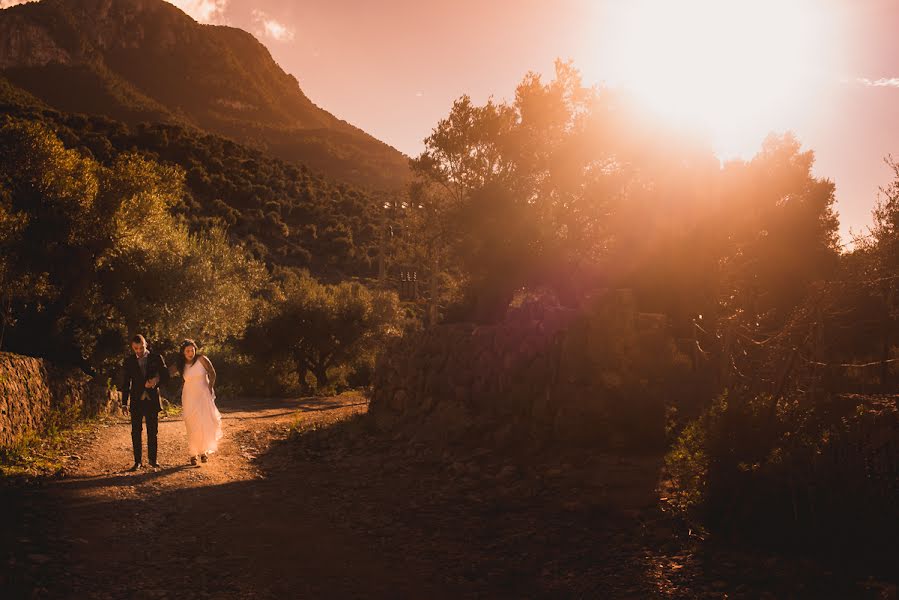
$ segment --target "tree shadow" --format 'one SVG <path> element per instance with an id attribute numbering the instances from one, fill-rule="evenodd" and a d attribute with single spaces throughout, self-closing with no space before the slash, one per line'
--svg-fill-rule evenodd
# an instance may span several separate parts
<path id="1" fill-rule="evenodd" d="M 302 470 L 320 491 L 323 516 L 351 531 L 363 531 L 372 539 L 384 541 L 383 553 L 399 561 L 414 555 L 441 585 L 460 590 L 463 596 L 512 598 L 553 597 L 655 597 L 656 588 L 645 567 L 644 532 L 645 513 L 655 511 L 656 487 L 662 457 L 606 457 L 586 460 L 584 451 L 551 449 L 540 452 L 516 447 L 505 449 L 428 445 L 391 432 L 380 433 L 366 414 L 358 414 L 324 428 L 306 430 L 274 444 L 259 460 L 267 477 L 277 478 L 283 469 Z M 304 494 L 314 493 L 308 485 L 301 488 Z"/>
<path id="2" fill-rule="evenodd" d="M 691 545 L 686 530 L 658 511 L 656 490 L 662 456 L 619 456 L 578 449 L 455 445 L 420 441 L 377 429 L 369 416 L 359 413 L 326 426 L 296 433 L 273 443 L 256 461 L 262 477 L 227 484 L 141 492 L 140 486 L 190 467 L 183 465 L 132 475 L 119 474 L 54 483 L 54 493 L 31 497 L 25 505 L 39 517 L 25 521 L 19 539 L 40 540 L 40 545 L 19 544 L 16 557 L 27 566 L 29 554 L 47 555 L 49 560 L 15 572 L 7 578 L 14 590 L 34 590 L 37 580 L 51 598 L 148 597 L 282 598 L 286 597 L 447 598 L 474 597 L 507 598 L 755 598 L 759 596 L 837 598 L 859 589 L 831 584 L 831 579 L 799 590 L 787 572 L 776 583 L 764 579 L 771 571 L 763 562 L 708 544 Z M 77 491 L 97 486 L 117 487 L 136 485 L 139 494 L 85 502 Z"/>
<path id="3" fill-rule="evenodd" d="M 429 573 L 414 569 L 414 556 L 403 562 L 408 569 L 398 569 L 372 536 L 340 527 L 325 517 L 316 499 L 321 491 L 304 470 L 272 472 L 267 477 L 210 486 L 140 490 L 140 485 L 190 467 L 180 466 L 127 476 L 120 474 L 55 483 L 27 498 L 32 516 L 17 526 L 16 538 L 26 541 L 10 548 L 14 566 L 1 582 L 12 597 L 93 598 L 261 598 L 445 598 L 456 597 L 429 581 Z M 138 487 L 138 494 L 121 497 L 114 493 L 88 500 L 78 492 L 98 486 L 117 487 L 126 485 Z M 314 496 L 307 493 L 310 485 L 317 487 Z"/>

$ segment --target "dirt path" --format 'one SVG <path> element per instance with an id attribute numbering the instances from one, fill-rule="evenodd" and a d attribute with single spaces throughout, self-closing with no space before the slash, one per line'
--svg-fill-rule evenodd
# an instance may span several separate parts
<path id="1" fill-rule="evenodd" d="M 130 424 L 122 416 L 109 421 L 86 446 L 76 449 L 66 476 L 9 494 L 0 537 L 0 598 L 190 599 L 365 598 L 897 598 L 895 581 L 867 580 L 867 573 L 840 573 L 801 559 L 749 553 L 704 543 L 683 524 L 659 512 L 656 488 L 661 456 L 620 456 L 525 446 L 503 449 L 427 442 L 413 435 L 376 431 L 364 416 L 365 402 L 353 396 L 318 400 L 222 401 L 225 441 L 207 465 L 188 466 L 182 421 L 176 418 L 160 422 L 160 468 L 130 473 Z M 290 432 L 298 422 L 303 433 Z"/>
<path id="2" fill-rule="evenodd" d="M 364 408 L 335 401 L 265 401 L 222 402 L 224 439 L 220 450 L 204 466 L 188 466 L 183 425 L 179 417 L 159 422 L 159 469 L 145 468 L 133 474 L 125 471 L 130 465 L 130 424 L 119 416 L 87 447 L 81 449 L 72 475 L 27 493 L 23 501 L 22 530 L 18 536 L 9 584 L 13 597 L 118 598 L 205 598 L 434 597 L 430 587 L 387 563 L 362 540 L 328 524 L 319 514 L 302 510 L 303 482 L 265 479 L 253 459 L 267 448 L 272 438 L 282 438 L 299 415 L 307 424 L 336 418 Z"/>

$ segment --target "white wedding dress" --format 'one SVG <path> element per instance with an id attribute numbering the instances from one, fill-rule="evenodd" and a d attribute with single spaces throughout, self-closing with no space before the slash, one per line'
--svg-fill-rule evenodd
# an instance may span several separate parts
<path id="1" fill-rule="evenodd" d="M 189 456 L 193 457 L 198 455 L 211 453 L 216 451 L 218 447 L 218 441 L 222 438 L 221 416 L 215 404 L 215 396 L 209 387 L 209 380 L 207 370 L 199 359 L 189 365 L 185 365 L 183 374 L 184 382 L 182 393 L 182 406 L 183 420 L 186 426 Z"/>

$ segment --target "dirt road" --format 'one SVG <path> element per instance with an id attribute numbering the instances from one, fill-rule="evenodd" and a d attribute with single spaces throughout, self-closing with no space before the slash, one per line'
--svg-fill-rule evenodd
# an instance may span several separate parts
<path id="1" fill-rule="evenodd" d="M 509 453 L 468 445 L 446 447 L 411 436 L 374 431 L 359 395 L 317 400 L 220 401 L 225 436 L 220 452 L 198 468 L 187 465 L 183 423 L 177 417 L 160 422 L 160 468 L 127 473 L 131 458 L 129 422 L 120 416 L 106 423 L 89 442 L 72 449 L 66 476 L 6 493 L 0 542 L 0 597 L 98 599 L 493 598 L 895 598 L 895 583 L 834 571 L 813 562 L 711 546 L 658 509 L 659 456 L 623 457 L 580 451 L 569 454 L 525 447 Z"/>
<path id="2" fill-rule="evenodd" d="M 22 527 L 17 538 L 8 581 L 11 597 L 122 598 L 167 598 L 428 597 L 434 592 L 408 572 L 388 563 L 367 544 L 330 525 L 303 502 L 304 482 L 292 477 L 264 478 L 254 459 L 266 450 L 272 438 L 283 437 L 299 415 L 306 422 L 323 421 L 365 408 L 338 402 L 242 400 L 222 403 L 224 438 L 221 449 L 206 465 L 188 466 L 183 423 L 179 418 L 163 420 L 159 429 L 159 467 L 130 473 L 130 430 L 126 417 L 119 417 L 105 427 L 91 445 L 77 450 L 71 475 L 26 493 L 22 501 Z"/>

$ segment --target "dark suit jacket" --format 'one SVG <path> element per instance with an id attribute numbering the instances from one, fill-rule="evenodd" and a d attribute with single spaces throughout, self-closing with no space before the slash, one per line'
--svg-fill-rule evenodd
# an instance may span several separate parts
<path id="1" fill-rule="evenodd" d="M 169 373 L 162 356 L 151 352 L 147 359 L 146 377 L 142 371 L 137 358 L 133 353 L 125 359 L 123 367 L 122 404 L 127 406 L 130 398 L 132 412 L 138 407 L 141 411 L 154 410 L 158 412 L 162 410 L 159 395 L 159 386 L 168 383 Z M 145 382 L 158 376 L 160 381 L 152 388 L 145 388 Z M 147 399 L 143 398 L 143 393 L 147 392 Z"/>

